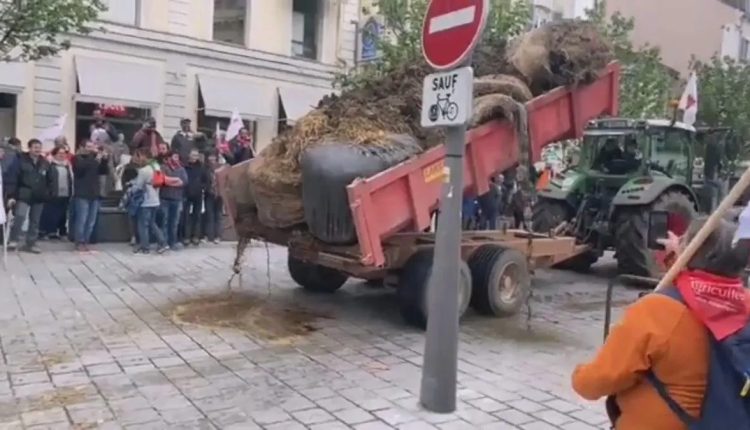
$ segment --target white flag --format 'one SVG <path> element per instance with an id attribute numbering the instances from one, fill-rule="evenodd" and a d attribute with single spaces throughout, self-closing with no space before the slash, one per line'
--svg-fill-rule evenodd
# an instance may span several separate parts
<path id="1" fill-rule="evenodd" d="M 683 122 L 692 126 L 696 120 L 698 109 L 698 99 L 697 76 L 695 72 L 692 72 L 689 78 L 685 89 L 678 106 L 679 109 L 683 110 Z"/>
<path id="2" fill-rule="evenodd" d="M 233 139 L 238 136 L 240 131 L 244 126 L 243 122 L 238 110 L 236 108 L 232 114 L 227 130 L 225 138 L 227 142 Z"/>
<path id="3" fill-rule="evenodd" d="M 49 141 L 53 141 L 57 138 L 64 135 L 65 122 L 67 118 L 67 114 L 64 114 L 56 120 L 53 125 L 47 128 L 42 130 L 37 137 L 40 141 L 44 143 Z"/>

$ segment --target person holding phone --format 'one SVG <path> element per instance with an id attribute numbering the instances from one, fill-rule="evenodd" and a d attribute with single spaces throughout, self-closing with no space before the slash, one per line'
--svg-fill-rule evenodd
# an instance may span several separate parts
<path id="1" fill-rule="evenodd" d="M 91 238 L 98 216 L 100 204 L 100 175 L 107 175 L 109 167 L 107 155 L 103 149 L 90 140 L 85 140 L 82 144 L 79 152 L 74 159 L 73 165 L 74 187 L 72 204 L 74 208 L 74 238 L 76 250 L 83 252 L 88 251 Z"/>

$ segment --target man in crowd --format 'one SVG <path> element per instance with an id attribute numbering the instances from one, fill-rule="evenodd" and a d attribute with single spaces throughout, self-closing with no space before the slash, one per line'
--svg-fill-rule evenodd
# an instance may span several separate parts
<path id="1" fill-rule="evenodd" d="M 3 156 L 0 160 L 0 168 L 2 169 L 3 189 L 3 201 L 5 205 L 8 210 L 8 201 L 11 195 L 16 194 L 17 185 L 20 169 L 21 141 L 14 137 L 2 143 L 0 146 L 3 150 Z"/>
<path id="2" fill-rule="evenodd" d="M 133 162 L 139 167 L 137 175 L 133 182 L 132 188 L 142 194 L 142 201 L 139 206 L 136 213 L 138 237 L 139 244 L 134 250 L 135 253 L 148 254 L 152 236 L 158 243 L 157 253 L 161 254 L 169 249 L 163 232 L 158 226 L 156 222 L 156 214 L 159 209 L 160 203 L 159 189 L 154 186 L 154 182 L 159 165 L 152 158 L 150 149 L 143 148 L 136 151 L 133 157 Z"/>
<path id="3" fill-rule="evenodd" d="M 74 186 L 73 202 L 74 208 L 74 238 L 77 251 L 87 251 L 98 216 L 100 204 L 100 175 L 106 175 L 109 167 L 107 155 L 102 148 L 97 148 L 93 141 L 87 140 L 75 158 L 73 164 Z"/>
<path id="4" fill-rule="evenodd" d="M 175 251 L 179 246 L 179 226 L 184 196 L 184 189 L 188 179 L 185 169 L 181 164 L 179 160 L 179 154 L 171 152 L 160 166 L 166 178 L 165 186 L 160 190 L 160 194 L 162 218 L 162 222 L 161 226 L 166 235 L 168 246 Z"/>
<path id="5" fill-rule="evenodd" d="M 104 145 L 107 144 L 111 144 L 118 141 L 119 133 L 111 123 L 107 121 L 104 114 L 101 109 L 95 109 L 93 113 L 94 121 L 90 126 L 90 134 L 89 138 L 96 144 Z"/>
<path id="6" fill-rule="evenodd" d="M 156 129 L 157 124 L 155 118 L 151 117 L 144 122 L 143 127 L 133 136 L 131 147 L 131 153 L 138 149 L 145 148 L 150 150 L 152 157 L 156 156 L 159 145 L 165 143 L 164 139 Z"/>
<path id="7" fill-rule="evenodd" d="M 200 244 L 200 228 L 204 194 L 208 180 L 208 173 L 206 167 L 200 160 L 198 149 L 192 149 L 189 154 L 187 165 L 185 167 L 187 178 L 187 184 L 185 188 L 185 206 L 183 212 L 183 223 L 184 228 L 183 237 L 183 244 L 186 246 L 191 243 L 196 246 Z"/>
<path id="8" fill-rule="evenodd" d="M 19 158 L 19 169 L 17 179 L 17 187 L 14 193 L 9 196 L 9 207 L 15 204 L 14 217 L 9 236 L 9 249 L 15 249 L 24 223 L 28 219 L 28 228 L 25 239 L 25 244 L 20 250 L 37 254 L 41 252 L 36 245 L 39 230 L 39 226 L 44 204 L 47 200 L 49 195 L 49 188 L 47 172 L 49 168 L 49 164 L 42 155 L 42 143 L 36 139 L 31 139 L 28 143 L 28 153 L 22 153 Z"/>
<path id="9" fill-rule="evenodd" d="M 234 165 L 248 160 L 254 158 L 253 141 L 248 129 L 243 127 L 239 132 L 238 136 L 229 143 L 229 158 L 230 164 Z"/>
<path id="10" fill-rule="evenodd" d="M 179 154 L 181 163 L 187 165 L 190 152 L 195 146 L 194 140 L 195 136 L 191 130 L 191 120 L 186 118 L 181 120 L 180 125 L 180 131 L 178 131 L 172 139 L 171 144 L 171 151 Z"/>
<path id="11" fill-rule="evenodd" d="M 73 178 L 70 163 L 68 157 L 68 151 L 65 146 L 55 146 L 51 152 L 50 168 L 48 173 L 50 197 L 43 209 L 41 223 L 41 236 L 53 239 L 67 236 L 67 216 L 69 204 L 73 190 Z"/>
<path id="12" fill-rule="evenodd" d="M 219 244 L 221 238 L 221 233 L 223 200 L 219 191 L 216 179 L 216 173 L 223 168 L 220 164 L 216 153 L 210 153 L 207 158 L 207 162 L 206 166 L 207 172 L 206 178 L 205 193 L 206 234 L 208 241 Z"/>

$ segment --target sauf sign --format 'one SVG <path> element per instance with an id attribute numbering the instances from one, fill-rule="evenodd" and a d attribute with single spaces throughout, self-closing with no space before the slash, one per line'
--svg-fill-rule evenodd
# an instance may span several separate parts
<path id="1" fill-rule="evenodd" d="M 422 32 L 423 53 L 427 62 L 439 72 L 424 78 L 421 123 L 425 127 L 446 126 L 445 161 L 441 176 L 444 182 L 441 196 L 432 273 L 430 279 L 427 309 L 427 328 L 420 397 L 421 404 L 430 411 L 448 414 L 456 409 L 457 362 L 458 348 L 458 296 L 461 229 L 461 216 L 463 193 L 463 172 L 466 125 L 472 113 L 473 93 L 473 70 L 468 64 L 475 46 L 481 37 L 489 10 L 489 0 L 431 0 L 424 18 Z"/>
<path id="2" fill-rule="evenodd" d="M 445 72 L 428 75 L 424 82 L 423 91 L 423 102 L 421 125 L 425 127 L 448 126 L 466 124 L 471 114 L 473 79 L 473 70 L 469 67 L 456 68 L 467 63 L 476 44 L 480 38 L 485 24 L 489 8 L 489 0 L 431 0 L 423 23 L 422 36 L 422 46 L 425 59 L 434 68 Z"/>

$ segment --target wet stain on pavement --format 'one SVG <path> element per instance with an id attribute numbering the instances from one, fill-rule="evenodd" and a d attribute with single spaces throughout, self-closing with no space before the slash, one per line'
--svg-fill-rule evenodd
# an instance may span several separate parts
<path id="1" fill-rule="evenodd" d="M 171 312 L 172 318 L 175 322 L 182 324 L 191 324 L 215 328 L 234 328 L 245 332 L 250 336 L 277 344 L 289 344 L 302 337 L 318 330 L 316 323 L 323 319 L 332 319 L 328 315 L 293 306 L 287 306 L 249 295 L 236 295 L 226 296 L 206 297 L 189 301 L 176 305 Z"/>
<path id="2" fill-rule="evenodd" d="M 149 272 L 139 272 L 133 276 L 130 280 L 131 282 L 140 283 L 152 284 L 153 283 L 165 283 L 173 281 L 174 277 L 166 275 L 162 275 L 156 274 Z"/>

